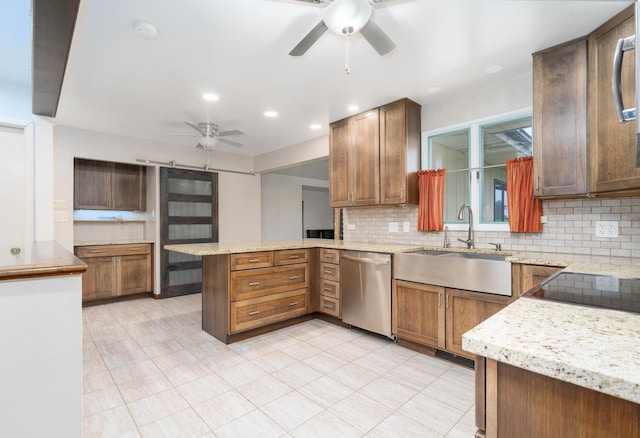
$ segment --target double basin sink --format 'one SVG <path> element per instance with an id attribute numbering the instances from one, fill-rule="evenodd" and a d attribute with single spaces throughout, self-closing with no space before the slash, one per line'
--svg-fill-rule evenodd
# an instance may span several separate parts
<path id="1" fill-rule="evenodd" d="M 469 252 L 425 250 L 403 253 L 394 254 L 394 278 L 409 281 L 452 288 L 507 296 L 511 296 L 511 263 L 505 261 L 506 255 L 474 252 Z"/>

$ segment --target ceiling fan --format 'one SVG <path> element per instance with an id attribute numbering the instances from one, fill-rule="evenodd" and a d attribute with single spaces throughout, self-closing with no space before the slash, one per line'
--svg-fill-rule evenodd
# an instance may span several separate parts
<path id="1" fill-rule="evenodd" d="M 244 146 L 240 143 L 235 142 L 226 138 L 227 136 L 242 135 L 245 133 L 239 129 L 223 131 L 220 131 L 216 123 L 208 122 L 194 123 L 186 120 L 184 123 L 196 130 L 199 134 L 168 134 L 171 135 L 184 135 L 198 137 L 198 142 L 197 147 L 203 149 L 208 149 L 214 146 L 218 141 L 237 147 L 241 147 Z"/>
<path id="2" fill-rule="evenodd" d="M 386 54 L 395 48 L 395 44 L 372 19 L 373 5 L 384 2 L 388 0 L 296 0 L 307 3 L 328 5 L 322 20 L 290 51 L 289 56 L 302 56 L 328 29 L 339 35 L 349 36 L 359 31 L 362 35 L 381 56 Z"/>

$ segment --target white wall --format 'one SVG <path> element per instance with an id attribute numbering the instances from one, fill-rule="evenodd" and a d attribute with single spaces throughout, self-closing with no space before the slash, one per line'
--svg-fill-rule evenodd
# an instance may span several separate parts
<path id="1" fill-rule="evenodd" d="M 309 141 L 285 147 L 271 152 L 256 156 L 254 159 L 254 168 L 256 172 L 262 172 L 278 170 L 292 166 L 314 161 L 319 159 L 328 157 L 329 153 L 329 140 L 328 136 L 324 136 Z"/>
<path id="2" fill-rule="evenodd" d="M 302 192 L 302 200 L 304 204 L 303 221 L 305 234 L 307 229 L 333 229 L 333 209 L 329 207 L 329 194 L 328 189 L 309 188 L 303 185 Z"/>
<path id="3" fill-rule="evenodd" d="M 62 205 L 66 203 L 69 221 L 54 224 L 55 240 L 69 250 L 73 250 L 73 224 L 71 220 L 73 216 L 73 157 L 87 158 L 137 164 L 136 159 L 145 159 L 166 162 L 174 160 L 181 164 L 203 166 L 210 160 L 210 167 L 242 171 L 251 171 L 253 166 L 252 158 L 239 155 L 204 151 L 200 149 L 161 143 L 64 126 L 57 126 L 55 130 L 54 185 L 54 198 Z M 219 172 L 219 241 L 224 242 L 242 240 L 261 240 L 260 176 L 244 175 Z M 147 225 L 155 227 L 152 218 L 156 213 L 155 204 L 147 204 L 147 213 L 152 219 Z M 150 190 L 157 192 L 157 183 L 150 185 Z M 145 236 L 150 236 L 149 232 L 145 229 Z"/>
<path id="4" fill-rule="evenodd" d="M 294 177 L 276 174 L 262 174 L 262 240 L 298 239 L 303 237 L 302 222 L 302 186 L 328 187 L 328 181 Z"/>

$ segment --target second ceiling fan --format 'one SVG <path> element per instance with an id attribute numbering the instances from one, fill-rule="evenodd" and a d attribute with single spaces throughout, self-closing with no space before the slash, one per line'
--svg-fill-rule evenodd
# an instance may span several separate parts
<path id="1" fill-rule="evenodd" d="M 384 2 L 388 0 L 296 0 L 302 2 L 316 4 L 324 4 L 328 5 L 322 20 L 290 51 L 289 56 L 302 56 L 328 29 L 339 35 L 349 36 L 359 31 L 363 36 L 380 55 L 385 55 L 395 48 L 395 44 L 372 19 L 373 5 Z"/>

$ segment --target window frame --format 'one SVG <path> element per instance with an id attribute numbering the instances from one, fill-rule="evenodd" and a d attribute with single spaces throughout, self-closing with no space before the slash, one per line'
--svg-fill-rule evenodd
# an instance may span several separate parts
<path id="1" fill-rule="evenodd" d="M 481 208 L 482 196 L 481 179 L 479 173 L 482 167 L 483 152 L 482 147 L 482 130 L 483 126 L 495 124 L 520 118 L 533 117 L 532 106 L 516 110 L 489 116 L 432 130 L 422 132 L 421 161 L 421 170 L 431 169 L 431 138 L 462 131 L 469 130 L 469 168 L 470 181 L 468 194 L 472 210 L 474 214 L 473 230 L 482 231 L 509 231 L 509 223 L 481 222 Z M 444 222 L 450 230 L 467 230 L 468 222 Z"/>

